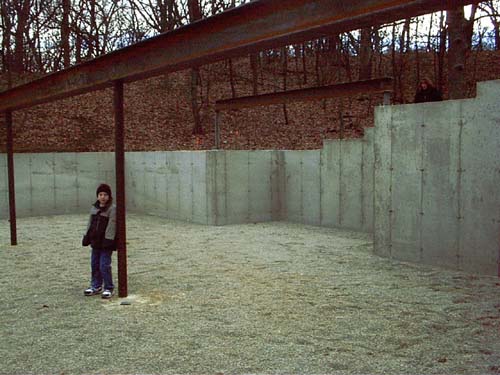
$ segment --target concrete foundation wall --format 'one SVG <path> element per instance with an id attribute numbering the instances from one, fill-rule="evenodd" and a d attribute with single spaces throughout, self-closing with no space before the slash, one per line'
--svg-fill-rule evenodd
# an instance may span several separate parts
<path id="1" fill-rule="evenodd" d="M 161 216 L 173 219 L 205 224 L 211 224 L 211 219 L 207 199 L 207 154 L 203 152 L 131 152 L 126 154 L 126 187 L 127 209 L 132 212 L 137 212 Z"/>
<path id="2" fill-rule="evenodd" d="M 500 117 L 498 110 L 498 97 L 500 93 L 500 81 L 493 81 L 478 84 L 478 97 L 474 99 L 377 108 L 376 114 L 375 141 L 375 252 L 380 255 L 480 273 L 496 275 L 500 244 Z"/>
<path id="3" fill-rule="evenodd" d="M 16 200 L 16 213 L 18 217 L 88 212 L 91 204 L 96 199 L 95 190 L 98 183 L 106 181 L 114 188 L 113 183 L 115 179 L 114 168 L 114 155 L 110 153 L 44 153 L 40 154 L 14 154 Z M 0 219 L 9 218 L 8 194 L 7 163 L 7 156 L 3 153 L 0 157 Z"/>
<path id="4" fill-rule="evenodd" d="M 211 199 L 213 210 L 212 220 L 210 224 L 219 225 L 268 221 L 280 219 L 280 187 L 279 152 L 273 151 L 208 151 L 210 162 L 208 166 L 211 176 L 210 183 L 213 195 Z"/>
<path id="5" fill-rule="evenodd" d="M 372 215 L 368 214 L 371 189 L 363 189 L 364 181 L 372 176 L 367 149 L 368 142 L 358 141 L 326 141 L 323 150 L 303 151 L 218 151 L 196 152 L 126 152 L 126 194 L 128 211 L 156 215 L 173 219 L 211 225 L 220 225 L 280 220 L 366 231 L 371 231 Z M 90 204 L 95 198 L 95 187 L 102 182 L 107 182 L 114 188 L 114 153 L 66 153 L 62 154 L 15 154 L 17 213 L 19 217 L 78 212 L 87 212 Z M 6 157 L 2 155 L 0 169 L 2 175 L 0 217 L 8 218 L 8 195 Z"/>
<path id="6" fill-rule="evenodd" d="M 374 249 L 377 254 L 409 261 L 420 262 L 496 276 L 500 249 L 500 117 L 497 106 L 500 93 L 500 80 L 478 84 L 478 96 L 474 99 L 376 108 L 375 129 L 367 129 L 363 140 L 328 140 L 321 150 L 303 151 L 214 151 L 192 152 L 135 152 L 126 154 L 127 210 L 209 225 L 220 225 L 278 220 L 333 227 L 374 233 Z M 18 217 L 80 212 L 87 212 L 95 197 L 97 183 L 106 182 L 114 187 L 114 153 L 57 153 L 53 154 L 15 154 L 16 201 Z M 8 193 L 6 155 L 0 154 L 0 219 L 8 218 Z"/>
<path id="7" fill-rule="evenodd" d="M 286 220 L 294 222 L 360 231 L 371 232 L 373 228 L 373 155 L 372 130 L 369 128 L 366 139 L 346 140 L 326 140 L 322 150 L 304 151 L 284 151 L 284 188 L 282 217 Z"/>

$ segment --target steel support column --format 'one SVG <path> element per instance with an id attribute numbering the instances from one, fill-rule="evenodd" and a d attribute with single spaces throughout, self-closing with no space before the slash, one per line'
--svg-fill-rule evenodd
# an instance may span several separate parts
<path id="1" fill-rule="evenodd" d="M 117 211 L 116 215 L 117 223 L 117 240 L 118 274 L 118 281 L 119 297 L 127 297 L 128 293 L 127 270 L 126 230 L 126 217 L 125 194 L 125 165 L 124 142 L 124 134 L 123 81 L 116 81 L 114 84 L 114 105 L 115 127 L 115 161 L 116 183 L 116 203 Z"/>
<path id="2" fill-rule="evenodd" d="M 13 146 L 12 114 L 10 110 L 5 112 L 5 117 L 7 136 L 7 151 L 8 173 L 9 206 L 10 216 L 10 229 L 11 245 L 17 245 L 17 234 L 16 217 L 15 194 L 14 169 Z"/>

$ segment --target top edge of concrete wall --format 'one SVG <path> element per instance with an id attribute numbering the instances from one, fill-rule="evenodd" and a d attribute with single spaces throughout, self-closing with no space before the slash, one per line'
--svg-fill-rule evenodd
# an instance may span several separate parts
<path id="1" fill-rule="evenodd" d="M 375 107 L 375 112 L 383 110 L 393 107 L 398 107 L 414 105 L 432 105 L 448 103 L 465 102 L 469 102 L 477 100 L 482 100 L 487 99 L 496 98 L 492 92 L 497 92 L 500 85 L 500 80 L 489 80 L 487 81 L 481 81 L 477 82 L 476 92 L 476 96 L 471 98 L 453 99 L 448 99 L 438 102 L 411 103 L 398 104 L 384 105 L 380 105 Z"/>

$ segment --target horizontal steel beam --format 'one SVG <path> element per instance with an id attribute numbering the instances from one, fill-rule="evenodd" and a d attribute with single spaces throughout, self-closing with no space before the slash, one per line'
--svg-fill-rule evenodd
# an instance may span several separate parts
<path id="1" fill-rule="evenodd" d="M 197 66 L 261 50 L 294 43 L 414 16 L 452 7 L 479 2 L 474 0 L 332 0 L 256 0 L 220 14 L 159 35 L 84 63 L 46 76 L 42 78 L 0 93 L 0 111 L 18 109 L 111 86 L 113 81 L 120 80 L 129 82 L 168 72 Z"/>
<path id="2" fill-rule="evenodd" d="M 392 91 L 392 78 L 382 78 L 380 79 L 366 80 L 333 85 L 309 88 L 276 93 L 242 97 L 231 99 L 216 101 L 216 111 L 246 108 L 268 105 L 283 104 L 304 101 L 313 101 L 338 97 L 343 97 L 362 94 L 386 92 Z"/>

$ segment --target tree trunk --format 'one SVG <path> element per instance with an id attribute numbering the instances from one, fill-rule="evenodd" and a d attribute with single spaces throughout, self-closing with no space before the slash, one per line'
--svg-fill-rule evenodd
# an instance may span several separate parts
<path id="1" fill-rule="evenodd" d="M 359 62 L 360 66 L 359 77 L 360 80 L 364 80 L 371 79 L 372 75 L 372 43 L 371 39 L 372 33 L 372 28 L 368 27 L 361 30 L 361 35 L 359 49 Z"/>
<path id="2" fill-rule="evenodd" d="M 9 88 L 11 85 L 10 77 L 11 67 L 11 54 L 12 56 L 11 45 L 9 36 L 12 31 L 12 23 L 9 14 L 8 4 L 5 2 L 1 2 L 0 8 L 2 24 L 2 51 L 1 49 L 2 57 L 2 71 L 8 73 L 8 78 Z"/>
<path id="3" fill-rule="evenodd" d="M 401 81 L 402 69 L 403 71 L 402 65 L 403 61 L 401 56 L 402 52 L 400 49 L 399 54 L 396 51 L 396 28 L 397 24 L 393 22 L 392 29 L 391 54 L 391 61 L 393 76 L 393 89 L 394 101 L 400 103 L 404 102 L 403 94 L 401 88 Z M 400 39 L 400 43 L 402 42 Z"/>
<path id="4" fill-rule="evenodd" d="M 168 14 L 167 19 L 167 30 L 169 30 L 169 31 L 174 29 L 176 24 L 176 19 L 174 10 L 175 8 L 175 0 L 167 0 L 167 10 Z"/>
<path id="5" fill-rule="evenodd" d="M 258 54 L 250 54 L 249 56 L 251 69 L 252 73 L 252 81 L 253 95 L 258 95 L 258 58 L 259 58 Z"/>
<path id="6" fill-rule="evenodd" d="M 30 25 L 31 28 L 30 33 L 26 33 L 26 37 L 29 48 L 28 55 L 28 59 L 25 65 L 25 69 L 28 71 L 34 71 L 45 72 L 45 68 L 42 56 L 42 48 L 41 37 L 43 33 L 40 23 L 43 23 L 39 16 L 34 17 L 33 25 Z M 35 14 L 38 15 L 41 13 L 40 4 L 35 2 Z M 60 56 L 56 56 L 55 60 L 60 60 Z"/>
<path id="7" fill-rule="evenodd" d="M 420 77 L 420 57 L 418 41 L 417 37 L 415 41 L 414 50 L 415 48 L 415 65 L 416 77 L 417 77 L 416 81 L 420 83 L 421 78 Z M 419 27 L 420 21 L 417 19 L 415 29 L 415 33 L 418 37 Z"/>
<path id="8" fill-rule="evenodd" d="M 90 30 L 87 42 L 88 42 L 87 59 L 92 59 L 94 56 L 94 50 L 97 49 L 96 38 L 98 38 L 97 31 L 96 8 L 96 0 L 89 0 L 90 16 Z"/>
<path id="9" fill-rule="evenodd" d="M 30 0 L 22 0 L 15 6 L 17 15 L 18 21 L 17 27 L 15 31 L 15 43 L 13 61 L 11 68 L 12 72 L 18 74 L 23 73 L 25 68 L 24 63 L 25 52 L 24 35 L 26 31 L 28 24 L 30 5 Z"/>
<path id="10" fill-rule="evenodd" d="M 191 82 L 190 89 L 191 105 L 193 116 L 194 121 L 193 134 L 203 134 L 203 129 L 201 124 L 200 113 L 201 106 L 198 103 L 198 93 L 199 89 L 198 89 L 200 77 L 199 70 L 194 67 L 191 71 Z"/>
<path id="11" fill-rule="evenodd" d="M 191 69 L 191 88 L 190 92 L 191 96 L 191 107 L 193 115 L 194 124 L 193 129 L 193 134 L 203 134 L 203 129 L 200 118 L 200 112 L 201 106 L 198 102 L 198 96 L 200 77 L 198 69 L 194 68 L 195 69 Z M 190 22 L 193 22 L 202 18 L 201 11 L 198 0 L 188 0 L 189 18 Z"/>
<path id="12" fill-rule="evenodd" d="M 307 66 L 307 56 L 306 45 L 304 42 L 302 45 L 302 61 L 303 79 L 303 84 L 306 85 L 308 81 Z"/>
<path id="13" fill-rule="evenodd" d="M 447 11 L 447 21 L 449 33 L 448 70 L 448 90 L 450 99 L 459 99 L 467 97 L 467 84 L 465 76 L 466 59 L 469 51 L 470 51 L 470 39 L 467 35 L 467 21 L 464 16 L 464 11 L 463 7 L 457 7 Z"/>
<path id="14" fill-rule="evenodd" d="M 437 88 L 442 89 L 444 85 L 444 62 L 446 49 L 447 30 L 445 26 L 444 17 L 444 12 L 441 12 L 440 23 L 440 33 L 438 53 L 437 64 Z"/>
<path id="15" fill-rule="evenodd" d="M 228 62 L 229 76 L 232 98 L 236 98 L 236 92 L 234 80 L 234 73 L 233 68 L 232 59 L 229 59 Z"/>
<path id="16" fill-rule="evenodd" d="M 288 51 L 287 47 L 283 47 L 281 51 L 282 53 L 282 63 L 283 85 L 283 91 L 286 92 L 287 90 L 287 83 L 288 61 Z M 288 113 L 286 104 L 283 104 L 283 111 L 285 123 L 287 125 L 289 124 Z"/>
<path id="17" fill-rule="evenodd" d="M 62 0 L 62 9 L 63 13 L 62 13 L 61 36 L 61 45 L 63 61 L 63 67 L 67 69 L 70 65 L 70 31 L 69 20 L 71 5 L 71 0 Z"/>

